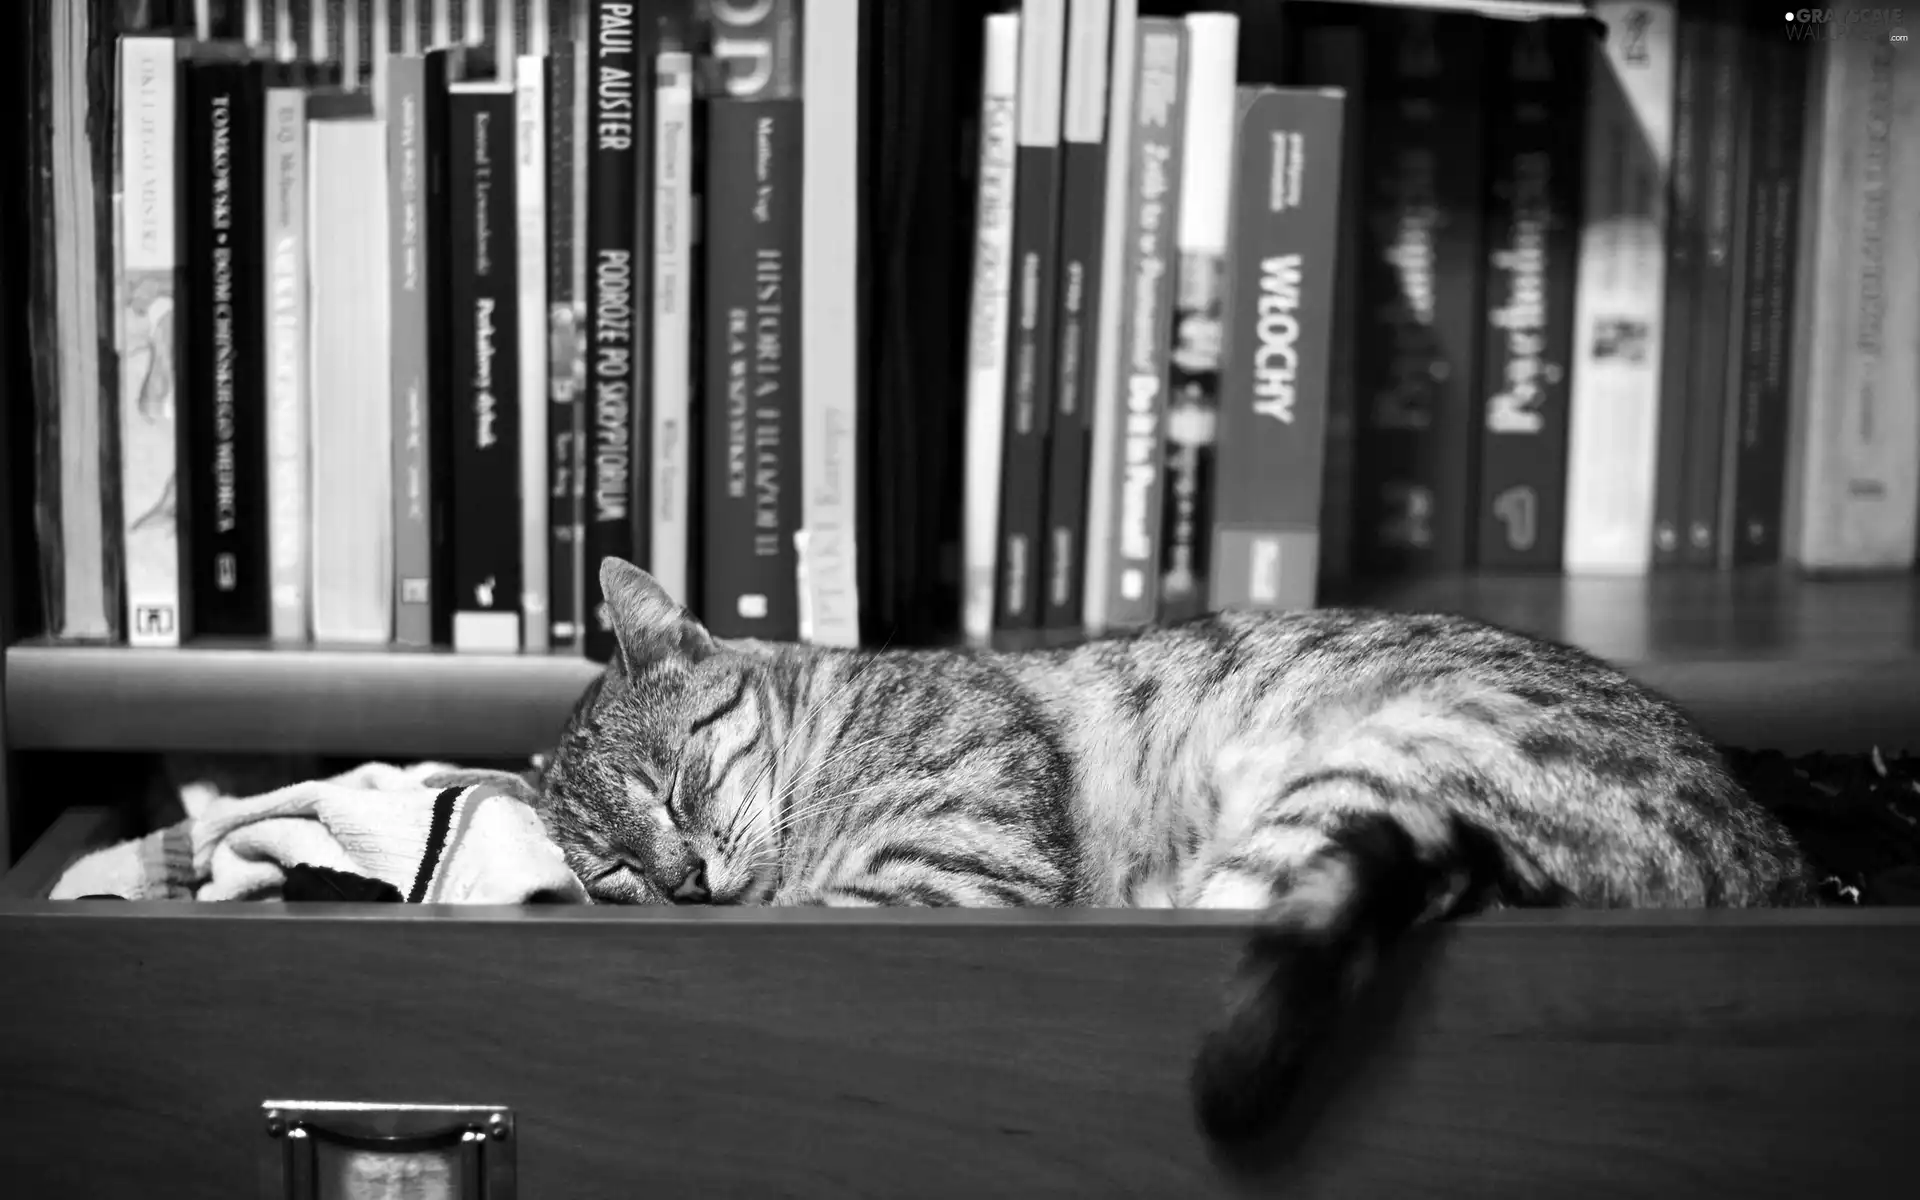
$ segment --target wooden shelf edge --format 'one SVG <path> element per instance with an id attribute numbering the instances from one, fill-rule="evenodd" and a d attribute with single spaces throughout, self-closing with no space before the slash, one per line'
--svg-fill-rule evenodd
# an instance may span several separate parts
<path id="1" fill-rule="evenodd" d="M 49 900 L 0 891 L 0 923 L 22 920 L 182 921 L 411 923 L 424 921 L 465 925 L 626 925 L 635 935 L 670 939 L 751 936 L 757 931 L 776 931 L 779 937 L 826 935 L 835 929 L 908 931 L 929 936 L 971 937 L 990 930 L 1006 936 L 1221 936 L 1260 925 L 1261 915 L 1251 910 L 1090 908 L 1043 909 L 811 908 L 566 905 L 408 905 L 329 903 L 149 901 L 125 902 Z M 1533 937 L 1550 931 L 1571 936 L 1639 938 L 1756 933 L 1765 937 L 1791 928 L 1824 931 L 1875 929 L 1920 930 L 1920 907 L 1761 909 L 1538 909 L 1494 911 L 1436 925 L 1447 934 L 1474 938 Z"/>
<path id="2" fill-rule="evenodd" d="M 572 707 L 601 666 L 582 658 L 559 656 L 477 656 L 435 652 L 194 648 L 159 650 L 26 644 L 6 651 L 6 701 L 11 745 L 22 750 L 229 751 L 511 758 L 550 749 Z"/>
<path id="3" fill-rule="evenodd" d="M 191 648 L 168 651 L 27 644 L 8 650 L 5 678 L 10 743 L 19 749 L 118 751 L 251 751 L 407 757 L 515 758 L 550 749 L 579 695 L 601 668 L 585 659 L 555 656 L 462 656 L 449 653 Z M 1904 653 L 1877 661 L 1824 661 L 1807 657 L 1627 662 L 1627 673 L 1680 702 L 1720 744 L 1797 753 L 1920 750 L 1920 657 Z"/>

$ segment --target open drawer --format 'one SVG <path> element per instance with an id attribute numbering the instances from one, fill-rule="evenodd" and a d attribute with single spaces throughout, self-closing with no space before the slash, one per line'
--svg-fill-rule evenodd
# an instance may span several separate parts
<path id="1" fill-rule="evenodd" d="M 11 1197 L 284 1195 L 257 1182 L 270 1140 L 261 1105 L 270 1100 L 506 1106 L 519 1196 L 571 1200 L 605 1196 L 1113 1196 L 1726 1197 L 1889 1194 L 1920 1123 L 1920 913 L 1897 909 L 1764 913 L 1503 913 L 1436 930 L 1400 951 L 1385 984 L 1332 1048 L 1278 1159 L 1249 1172 L 1212 1160 L 1185 1106 L 1187 1060 L 1249 918 L 1219 913 L 528 909 L 0 900 L 0 1174 Z M 67 852 L 48 842 L 4 881 L 19 889 Z M 86 815 L 70 813 L 48 838 L 81 838 Z"/>

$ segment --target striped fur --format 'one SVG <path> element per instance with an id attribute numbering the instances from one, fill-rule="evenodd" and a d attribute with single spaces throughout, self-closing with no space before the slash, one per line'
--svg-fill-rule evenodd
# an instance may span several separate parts
<path id="1" fill-rule="evenodd" d="M 1454 617 L 1334 610 L 1289 614 L 1228 614 L 1070 649 L 1011 654 L 926 650 L 871 653 L 714 639 L 637 567 L 609 558 L 600 576 L 622 652 L 581 700 L 543 781 L 542 817 L 592 895 L 601 901 L 832 905 L 1060 905 L 1255 908 L 1269 916 L 1249 945 L 1220 1022 L 1203 1042 L 1192 1080 L 1201 1124 L 1223 1141 L 1252 1135 L 1278 1114 L 1303 1055 L 1378 951 L 1413 924 L 1500 905 L 1745 906 L 1811 902 L 1807 870 L 1784 830 L 1738 789 L 1713 749 L 1675 707 L 1582 652 Z"/>

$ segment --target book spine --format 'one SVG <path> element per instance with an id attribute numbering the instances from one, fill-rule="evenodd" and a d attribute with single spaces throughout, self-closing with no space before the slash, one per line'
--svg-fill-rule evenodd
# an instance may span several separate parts
<path id="1" fill-rule="evenodd" d="M 1130 291 L 1125 271 L 1128 252 L 1128 215 L 1134 206 L 1132 173 L 1139 18 L 1137 0 L 1114 0 L 1110 37 L 1111 52 L 1105 149 L 1106 154 L 1101 247 L 1095 286 L 1097 300 L 1093 315 L 1093 380 L 1089 418 L 1089 456 L 1083 548 L 1082 631 L 1098 636 L 1108 625 L 1109 580 L 1116 561 L 1117 505 L 1126 421 L 1122 342 L 1131 317 L 1126 308 Z"/>
<path id="2" fill-rule="evenodd" d="M 1920 274 L 1912 270 L 1912 248 L 1920 243 L 1920 72 L 1912 69 L 1911 46 L 1837 26 L 1807 50 L 1821 58 L 1822 86 L 1807 108 L 1817 130 L 1809 176 L 1801 189 L 1810 221 L 1798 291 L 1796 370 L 1785 546 L 1787 559 L 1813 573 L 1909 571 L 1915 562 L 1916 518 L 1920 515 L 1920 410 L 1914 381 L 1920 378 Z"/>
<path id="3" fill-rule="evenodd" d="M 1358 453 L 1364 478 L 1357 489 L 1356 551 L 1361 567 L 1377 573 L 1455 571 L 1471 561 L 1478 451 L 1474 405 L 1484 276 L 1482 205 L 1484 150 L 1480 108 L 1482 32 L 1477 19 L 1418 12 L 1391 14 L 1373 27 L 1369 59 L 1381 82 L 1368 117 L 1369 191 L 1363 202 L 1369 224 L 1367 326 L 1361 359 L 1363 411 Z"/>
<path id="4" fill-rule="evenodd" d="M 274 87 L 265 91 L 263 141 L 265 170 L 263 251 L 268 312 L 267 361 L 267 415 L 270 589 L 270 633 L 276 643 L 303 643 L 311 639 L 309 580 L 309 401 L 306 394 L 307 340 L 305 91 L 295 87 Z"/>
<path id="5" fill-rule="evenodd" d="M 693 197 L 691 167 L 694 111 L 693 58 L 687 52 L 671 51 L 659 54 L 656 65 L 653 162 L 652 349 L 652 468 L 650 472 L 651 572 L 673 599 L 690 609 L 697 605 L 691 590 L 691 488 L 692 352 L 691 301 Z"/>
<path id="6" fill-rule="evenodd" d="M 1580 27 L 1544 21 L 1508 24 L 1495 34 L 1502 91 L 1489 122 L 1490 210 L 1487 253 L 1487 296 L 1480 389 L 1477 565 L 1492 570 L 1559 570 L 1562 562 L 1566 472 L 1568 393 L 1573 334 L 1573 296 L 1577 255 L 1582 83 L 1588 50 Z"/>
<path id="7" fill-rule="evenodd" d="M 753 10 L 755 20 L 728 27 L 724 34 L 733 56 L 722 64 L 722 91 L 709 102 L 707 224 L 705 236 L 706 318 L 703 540 L 706 546 L 700 595 L 706 624 L 716 636 L 794 640 L 799 633 L 795 535 L 799 524 L 799 313 L 796 306 L 801 244 L 802 117 L 790 4 L 771 0 Z"/>
<path id="8" fill-rule="evenodd" d="M 800 180 L 801 262 L 812 266 L 796 277 L 804 351 L 799 361 L 801 537 L 797 558 L 800 637 L 809 643 L 850 648 L 860 643 L 858 548 L 860 444 L 856 436 L 865 326 L 860 302 L 863 255 L 861 169 L 861 86 L 867 75 L 858 4 L 814 5 L 807 11 L 802 50 L 806 96 L 802 111 L 805 170 Z"/>
<path id="9" fill-rule="evenodd" d="M 1019 15 L 1008 13 L 986 17 L 969 338 L 963 533 L 964 542 L 962 634 L 969 645 L 987 646 L 992 635 L 998 538 L 999 492 L 1011 275 L 1013 194 L 1016 173 L 1015 120 Z"/>
<path id="10" fill-rule="evenodd" d="M 1166 418 L 1166 479 L 1163 500 L 1159 619 L 1165 623 L 1198 617 L 1206 608 L 1212 536 L 1231 188 L 1238 19 L 1229 13 L 1202 13 L 1185 18 L 1188 40 L 1180 214 L 1176 243 L 1178 262 Z"/>
<path id="11" fill-rule="evenodd" d="M 188 148 L 184 219 L 191 266 L 187 279 L 185 356 L 189 399 L 179 430 L 181 437 L 179 495 L 185 520 L 183 547 L 190 629 L 195 636 L 265 637 L 270 630 L 268 566 L 262 269 L 260 261 L 263 210 L 259 88 L 249 63 L 217 59 L 189 64 L 186 75 L 189 102 L 185 120 Z"/>
<path id="12" fill-rule="evenodd" d="M 1011 631 L 1038 628 L 1041 592 L 1041 549 L 1047 510 L 1047 438 L 1057 381 L 1054 377 L 1055 281 L 1059 268 L 1058 224 L 1061 186 L 1061 123 L 1065 68 L 1066 0 L 1030 0 L 1022 6 L 1017 94 L 1012 303 L 1008 312 L 1008 370 L 1005 382 L 995 629 Z"/>
<path id="13" fill-rule="evenodd" d="M 524 54 L 515 63 L 513 204 L 515 212 L 517 383 L 520 522 L 521 648 L 528 653 L 546 653 L 550 647 L 550 532 L 548 457 L 549 308 L 547 293 L 548 245 L 547 238 L 546 55 Z"/>
<path id="14" fill-rule="evenodd" d="M 1119 440 L 1111 501 L 1116 533 L 1104 580 L 1106 629 L 1140 628 L 1153 623 L 1157 613 L 1164 461 L 1163 422 L 1171 353 L 1172 311 L 1175 298 L 1174 241 L 1179 226 L 1185 105 L 1186 31 L 1180 20 L 1144 17 L 1138 21 L 1130 152 L 1131 201 L 1126 214 L 1124 332 L 1103 354 L 1118 354 L 1121 360 L 1119 393 L 1125 418 L 1112 430 Z"/>
<path id="15" fill-rule="evenodd" d="M 312 489 L 323 501 L 310 506 L 312 623 L 316 640 L 329 644 L 386 645 L 393 636 L 391 473 L 367 470 L 368 462 L 383 462 L 392 439 L 390 280 L 391 261 L 387 217 L 365 197 L 386 194 L 387 133 L 364 98 L 311 96 L 307 126 L 309 243 L 308 272 L 312 296 L 308 394 L 318 399 L 310 432 Z M 339 120 L 322 112 L 337 108 Z"/>
<path id="16" fill-rule="evenodd" d="M 1666 259 L 1667 187 L 1672 162 L 1675 6 L 1672 0 L 1595 0 L 1594 9 L 1606 32 L 1590 59 L 1583 158 L 1582 223 L 1575 300 L 1575 347 L 1570 396 L 1564 567 L 1570 573 L 1640 573 L 1651 565 Z"/>
<path id="17" fill-rule="evenodd" d="M 1743 80 L 1752 68 L 1745 50 L 1744 8 L 1720 0 L 1712 10 L 1699 99 L 1702 110 L 1699 179 L 1699 234 L 1692 336 L 1695 351 L 1689 377 L 1688 432 L 1682 503 L 1682 563 L 1691 567 L 1715 568 L 1721 563 L 1722 496 L 1733 465 L 1726 454 L 1729 424 L 1729 375 L 1742 328 L 1734 319 L 1738 260 L 1735 252 L 1744 150 L 1741 126 L 1749 104 Z"/>
<path id="18" fill-rule="evenodd" d="M 1107 153 L 1104 141 L 1111 56 L 1111 0 L 1074 0 L 1070 14 L 1066 88 L 1062 118 L 1061 205 L 1058 235 L 1060 262 L 1056 310 L 1057 382 L 1048 439 L 1045 531 L 1040 625 L 1051 630 L 1077 630 L 1081 624 L 1085 576 L 1084 533 L 1086 516 L 1091 405 L 1098 351 L 1094 323 L 1103 243 Z"/>
<path id="19" fill-rule="evenodd" d="M 1693 341 L 1696 310 L 1702 299 L 1700 260 L 1703 247 L 1702 197 L 1706 171 L 1703 147 L 1711 109 L 1707 101 L 1712 16 L 1694 6 L 1681 6 L 1675 30 L 1675 71 L 1672 110 L 1673 141 L 1667 203 L 1665 290 L 1654 491 L 1651 560 L 1655 567 L 1677 566 L 1684 558 L 1686 478 L 1691 415 L 1704 401 L 1692 391 L 1692 365 L 1699 356 Z"/>
<path id="20" fill-rule="evenodd" d="M 448 174 L 453 201 L 448 211 L 451 264 L 447 293 L 451 354 L 450 492 L 456 514 L 452 524 L 452 578 L 455 595 L 453 646 L 459 652 L 516 653 L 522 648 L 522 598 L 517 320 L 518 274 L 511 213 L 515 193 L 514 96 L 510 89 L 457 86 L 449 98 Z"/>
<path id="21" fill-rule="evenodd" d="M 425 59 L 417 55 L 392 55 L 386 67 L 392 315 L 393 436 L 391 454 L 394 524 L 395 642 L 420 648 L 433 644 L 433 506 L 436 483 L 428 450 L 436 433 L 429 401 L 429 311 L 436 293 L 427 263 L 428 225 L 443 218 L 426 201 L 426 140 L 427 76 Z"/>
<path id="22" fill-rule="evenodd" d="M 612 0 L 594 0 L 590 14 L 589 113 L 586 240 L 589 306 L 587 381 L 590 423 L 583 505 L 584 560 L 582 578 L 586 654 L 597 661 L 609 662 L 617 646 L 599 592 L 598 567 L 604 557 L 647 560 L 633 501 L 638 450 L 641 368 L 644 355 L 638 314 L 643 292 L 637 186 L 642 143 L 642 75 L 633 5 Z"/>
<path id="23" fill-rule="evenodd" d="M 1362 27 L 1349 19 L 1343 24 L 1313 24 L 1300 31 L 1300 79 L 1304 85 L 1339 88 L 1344 93 L 1341 195 L 1348 199 L 1340 208 L 1333 302 L 1333 326 L 1323 462 L 1320 526 L 1320 578 L 1327 582 L 1347 579 L 1353 564 L 1359 330 L 1362 324 L 1363 218 L 1352 198 L 1362 195 L 1366 162 L 1365 114 L 1367 103 L 1366 39 Z"/>
<path id="24" fill-rule="evenodd" d="M 1800 220 L 1800 187 L 1810 53 L 1804 46 L 1756 37 L 1750 168 L 1748 176 L 1743 348 L 1732 452 L 1734 485 L 1730 543 L 1734 565 L 1768 565 L 1779 561 L 1787 452 L 1788 403 L 1794 340 L 1791 326 Z"/>
<path id="25" fill-rule="evenodd" d="M 583 224 L 577 215 L 586 196 L 578 185 L 585 145 L 577 125 L 587 107 L 580 89 L 579 46 L 558 34 L 572 32 L 570 25 L 557 27 L 554 47 L 547 60 L 547 198 L 549 374 L 545 389 L 548 402 L 548 480 L 549 644 L 554 651 L 577 652 L 581 647 L 582 553 L 580 472 L 586 366 L 583 279 L 584 249 Z"/>
<path id="26" fill-rule="evenodd" d="M 1315 603 L 1323 464 L 1343 169 L 1340 152 L 1345 101 L 1338 92 L 1248 87 L 1240 91 L 1236 128 L 1230 280 L 1220 412 L 1219 473 L 1210 600 L 1213 609 L 1305 609 Z"/>
<path id="27" fill-rule="evenodd" d="M 118 147 L 121 190 L 117 251 L 119 259 L 119 420 L 123 561 L 128 642 L 135 647 L 174 647 L 181 638 L 180 553 L 174 504 L 177 454 L 176 414 L 179 401 L 177 296 L 180 241 L 177 208 L 177 43 L 171 38 L 127 37 L 120 41 Z"/>
<path id="28" fill-rule="evenodd" d="M 452 131 L 448 85 L 461 66 L 461 51 L 440 44 L 425 55 L 423 158 L 426 184 L 421 238 L 426 250 L 428 300 L 427 317 L 427 380 L 423 437 L 426 455 L 425 488 L 430 550 L 428 599 L 433 645 L 451 646 L 455 600 L 452 573 L 454 507 L 451 486 L 451 450 L 454 426 L 452 352 L 453 315 L 449 288 L 452 276 L 451 217 L 457 201 L 450 175 Z"/>

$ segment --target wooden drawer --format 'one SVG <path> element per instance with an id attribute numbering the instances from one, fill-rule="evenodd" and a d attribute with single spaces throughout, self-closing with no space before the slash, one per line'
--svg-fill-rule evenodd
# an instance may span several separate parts
<path id="1" fill-rule="evenodd" d="M 1435 931 L 1398 954 L 1387 985 L 1331 1050 L 1285 1159 L 1247 1175 L 1210 1160 L 1185 1107 L 1187 1059 L 1248 919 L 1208 913 L 530 909 L 0 900 L 0 1179 L 20 1198 L 252 1195 L 266 1099 L 510 1105 L 515 1117 L 520 1197 L 565 1200 L 642 1195 L 850 1197 L 1115 1196 L 1726 1197 L 1885 1194 L 1920 1119 L 1920 917 L 1908 912 L 1498 914 Z"/>

